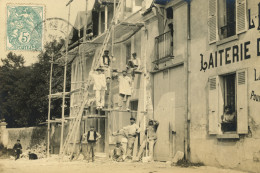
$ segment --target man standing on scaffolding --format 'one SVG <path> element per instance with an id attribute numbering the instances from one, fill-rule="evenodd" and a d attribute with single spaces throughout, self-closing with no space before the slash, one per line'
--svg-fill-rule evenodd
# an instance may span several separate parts
<path id="1" fill-rule="evenodd" d="M 118 81 L 119 79 L 119 105 L 118 103 L 119 109 L 122 109 L 123 103 L 124 101 L 125 103 L 125 109 L 128 111 L 130 111 L 129 107 L 129 103 L 131 95 L 132 89 L 132 82 L 131 78 L 127 76 L 127 71 L 125 70 L 122 71 L 122 76 L 119 76 Z"/>
<path id="2" fill-rule="evenodd" d="M 103 71 L 105 71 L 101 68 L 98 68 L 96 69 L 97 73 L 94 73 L 94 71 L 90 71 L 90 77 L 92 77 L 94 82 L 93 90 L 95 91 L 96 103 L 96 105 L 97 109 L 101 109 L 104 108 L 105 96 L 105 92 L 107 89 L 106 83 L 106 79 L 104 74 Z"/>
<path id="3" fill-rule="evenodd" d="M 101 66 L 104 70 L 105 75 L 106 79 L 110 79 L 111 77 L 111 73 L 110 75 L 111 71 L 110 64 L 111 59 L 109 55 L 109 51 L 107 50 L 105 50 L 101 60 Z"/>

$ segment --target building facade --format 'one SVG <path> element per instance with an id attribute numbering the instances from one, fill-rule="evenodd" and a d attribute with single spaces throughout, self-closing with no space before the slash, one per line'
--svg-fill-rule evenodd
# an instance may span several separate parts
<path id="1" fill-rule="evenodd" d="M 259 110 L 260 68 L 259 64 L 260 48 L 260 19 L 260 4 L 255 0 L 174 0 L 170 1 L 156 1 L 152 4 L 148 1 L 134 1 L 126 5 L 133 8 L 124 8 L 120 21 L 115 27 L 116 33 L 114 46 L 109 45 L 108 49 L 113 52 L 114 60 L 111 67 L 122 72 L 132 53 L 136 52 L 141 61 L 143 73 L 135 75 L 131 100 L 131 108 L 137 111 L 136 113 L 122 112 L 114 112 L 104 120 L 91 120 L 100 128 L 104 127 L 105 139 L 109 144 L 113 144 L 114 140 L 110 133 L 128 124 L 128 117 L 135 116 L 139 125 L 143 130 L 149 118 L 158 120 L 160 124 L 157 132 L 158 136 L 154 156 L 157 161 L 170 161 L 178 151 L 184 152 L 186 158 L 194 162 L 202 162 L 208 165 L 245 170 L 255 172 L 260 172 L 259 162 L 260 158 L 259 136 L 260 132 L 259 127 L 260 119 L 258 115 Z M 85 56 L 77 56 L 73 61 L 72 72 L 72 88 L 80 83 L 73 84 L 77 81 L 86 81 L 93 57 L 101 47 L 103 30 L 97 27 L 102 21 L 102 14 L 109 17 L 109 7 L 103 4 L 93 16 L 101 13 L 101 22 L 94 21 L 93 26 L 93 36 L 91 42 L 77 47 L 80 53 L 84 46 L 86 52 Z M 117 105 L 118 85 L 115 80 L 111 82 L 111 96 L 107 96 L 107 101 Z M 82 69 L 85 73 L 77 72 L 80 63 L 84 64 Z M 109 23 L 110 18 L 106 16 L 103 20 Z M 73 99 L 77 98 L 76 93 L 72 98 L 71 103 L 73 108 Z M 87 113 L 93 114 L 90 109 L 86 109 Z M 104 26 L 104 31 L 109 27 Z M 230 111 L 224 111 L 228 107 Z M 104 13 L 99 11 L 105 9 Z"/>

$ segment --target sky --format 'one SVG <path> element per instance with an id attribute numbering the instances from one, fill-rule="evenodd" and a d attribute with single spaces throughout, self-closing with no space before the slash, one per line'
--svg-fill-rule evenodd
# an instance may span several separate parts
<path id="1" fill-rule="evenodd" d="M 69 7 L 66 6 L 69 0 L 0 0 L 0 59 L 1 59 L 5 58 L 8 53 L 10 52 L 7 48 L 7 36 L 6 38 L 7 32 L 7 5 L 23 5 L 37 6 L 39 5 L 44 7 L 45 14 L 43 15 L 45 19 L 52 18 L 61 18 L 66 20 L 67 22 L 68 18 L 68 15 Z M 70 17 L 70 23 L 73 24 L 75 23 L 77 12 L 85 10 L 86 4 L 86 0 L 74 0 L 71 4 Z M 33 63 L 37 62 L 37 56 L 40 52 L 38 51 L 18 50 L 14 50 L 12 51 L 18 55 L 23 55 L 25 59 L 25 65 L 30 65 Z M 89 1 L 93 1 L 95 0 L 91 0 Z M 0 64 L 1 66 L 1 61 Z"/>

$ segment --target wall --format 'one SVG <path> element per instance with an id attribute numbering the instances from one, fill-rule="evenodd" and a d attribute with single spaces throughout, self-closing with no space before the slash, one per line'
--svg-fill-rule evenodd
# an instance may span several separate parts
<path id="1" fill-rule="evenodd" d="M 191 161 L 196 162 L 203 162 L 207 165 L 238 169 L 255 172 L 260 172 L 259 156 L 260 148 L 259 144 L 260 140 L 260 131 L 259 127 L 260 123 L 259 110 L 260 112 L 259 102 L 252 99 L 251 96 L 253 90 L 259 96 L 260 82 L 255 80 L 254 68 L 257 72 L 257 76 L 259 76 L 260 68 L 259 66 L 260 62 L 259 55 L 257 55 L 257 46 L 259 48 L 259 44 L 257 45 L 257 38 L 260 38 L 259 30 L 257 30 L 258 23 L 258 19 L 254 17 L 258 14 L 256 1 L 247 1 L 248 8 L 251 9 L 251 15 L 255 23 L 256 27 L 238 35 L 238 39 L 221 45 L 211 44 L 208 43 L 208 16 L 208 2 L 204 0 L 199 0 L 195 1 L 191 1 L 191 56 L 190 91 L 191 130 L 190 134 L 191 146 Z M 212 76 L 233 72 L 240 69 L 247 69 L 248 88 L 247 92 L 249 129 L 249 133 L 245 135 L 239 135 L 239 139 L 217 139 L 215 135 L 209 135 L 208 132 L 208 82 L 208 78 Z M 209 64 L 210 53 L 236 45 L 243 44 L 248 41 L 250 41 L 248 54 L 252 55 L 249 59 L 237 62 L 232 61 L 232 49 L 231 49 L 229 58 L 232 63 L 226 65 L 223 57 L 223 65 L 216 67 L 200 71 L 201 67 L 201 59 L 200 54 L 203 54 L 204 58 L 203 62 L 207 61 Z"/>
<path id="2" fill-rule="evenodd" d="M 29 147 L 29 148 L 34 146 L 38 144 L 46 144 L 47 127 L 29 127 L 27 128 L 8 128 L 3 131 L 1 131 L 1 134 L 5 134 L 1 140 L 1 143 L 3 143 L 5 147 L 9 148 L 7 149 L 13 148 L 14 145 L 17 141 L 17 139 L 20 139 L 20 141 L 24 150 Z"/>

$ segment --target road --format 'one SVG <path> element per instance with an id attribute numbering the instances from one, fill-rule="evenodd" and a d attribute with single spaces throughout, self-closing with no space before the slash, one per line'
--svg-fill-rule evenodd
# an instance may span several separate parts
<path id="1" fill-rule="evenodd" d="M 7 159 L 2 159 L 0 162 L 0 173 L 111 173 L 109 172 L 116 173 L 166 173 L 170 172 L 177 173 L 234 173 L 243 173 L 240 171 L 232 170 L 228 169 L 224 169 L 206 166 L 196 167 L 191 167 L 185 168 L 174 166 L 170 166 L 170 164 L 164 162 L 142 163 L 137 163 L 123 162 L 119 163 L 106 160 L 97 160 L 93 163 L 88 163 L 82 160 L 81 161 L 63 162 L 58 161 L 58 159 L 51 159 L 29 160 L 25 160 L 21 159 L 16 161 Z"/>

